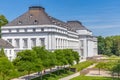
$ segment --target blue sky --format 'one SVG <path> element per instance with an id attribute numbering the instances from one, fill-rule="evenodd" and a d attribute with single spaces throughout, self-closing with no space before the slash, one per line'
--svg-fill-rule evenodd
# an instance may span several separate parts
<path id="1" fill-rule="evenodd" d="M 92 30 L 95 36 L 100 36 L 98 35 L 107 36 L 116 35 L 120 35 L 120 0 L 1 0 L 0 5 L 0 14 L 2 14 L 6 16 L 9 21 L 11 21 L 22 14 L 27 11 L 29 6 L 38 5 L 39 5 L 43 6 L 46 10 L 46 11 L 49 15 L 64 21 L 74 20 L 78 20 L 82 22 L 84 26 L 85 26 L 89 29 Z"/>

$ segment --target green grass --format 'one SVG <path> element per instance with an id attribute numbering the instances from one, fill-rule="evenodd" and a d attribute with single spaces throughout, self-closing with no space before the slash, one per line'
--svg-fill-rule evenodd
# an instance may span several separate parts
<path id="1" fill-rule="evenodd" d="M 112 56 L 104 56 L 108 59 L 105 60 L 120 60 L 120 57 L 115 55 L 110 55 Z"/>
<path id="2" fill-rule="evenodd" d="M 72 74 L 74 73 L 68 70 L 64 71 L 65 70 L 59 70 L 59 74 L 58 75 L 58 71 L 56 71 L 50 74 L 45 75 L 42 77 L 42 80 L 57 80 L 59 79 L 67 76 Z M 41 78 L 40 77 L 38 77 L 36 78 L 31 80 L 41 80 Z"/>
<path id="3" fill-rule="evenodd" d="M 108 59 L 104 61 L 98 62 L 98 64 L 94 67 L 97 68 L 96 66 L 100 65 L 102 62 L 101 69 L 102 69 L 110 71 L 118 62 L 118 59 L 113 58 L 115 59 L 111 58 L 113 59 Z"/>
<path id="4" fill-rule="evenodd" d="M 79 71 L 80 71 L 89 66 L 93 64 L 95 62 L 91 61 L 84 61 L 86 62 L 82 62 L 78 64 L 72 66 L 72 68 L 76 68 L 78 72 Z"/>
<path id="5" fill-rule="evenodd" d="M 120 79 L 114 78 L 115 79 L 108 77 L 99 77 L 87 76 L 80 76 L 76 77 L 70 80 L 120 80 Z"/>

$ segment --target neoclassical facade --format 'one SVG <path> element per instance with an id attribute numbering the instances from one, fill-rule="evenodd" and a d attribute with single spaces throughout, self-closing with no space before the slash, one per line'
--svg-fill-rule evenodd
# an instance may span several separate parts
<path id="1" fill-rule="evenodd" d="M 46 13 L 44 8 L 39 6 L 33 6 L 28 8 L 30 9 L 25 13 L 17 18 L 11 22 L 7 24 L 8 25 L 2 27 L 2 39 L 6 40 L 7 41 L 14 46 L 14 56 L 11 58 L 14 59 L 15 57 L 17 52 L 22 51 L 20 50 L 30 49 L 35 46 L 45 46 L 46 49 L 50 51 L 53 51 L 57 49 L 64 49 L 69 48 L 74 50 L 78 52 L 79 52 L 80 55 L 82 59 L 84 59 L 88 57 L 96 56 L 97 54 L 97 41 L 96 37 L 94 37 L 91 31 L 86 28 L 78 21 L 72 21 L 64 22 L 59 20 L 55 18 L 50 16 Z M 8 50 L 7 53 L 8 54 L 9 54 Z"/>

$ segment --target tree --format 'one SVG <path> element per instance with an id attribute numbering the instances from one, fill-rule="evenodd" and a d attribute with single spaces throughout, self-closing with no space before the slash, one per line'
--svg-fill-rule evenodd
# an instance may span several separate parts
<path id="1" fill-rule="evenodd" d="M 118 56 L 120 56 L 120 38 L 116 38 L 114 41 L 114 47 L 113 45 L 114 50 L 114 54 Z"/>
<path id="2" fill-rule="evenodd" d="M 8 22 L 8 21 L 4 15 L 0 15 L 0 39 L 1 37 L 1 26 L 3 26 L 7 24 Z"/>
<path id="3" fill-rule="evenodd" d="M 0 57 L 6 57 L 5 54 L 3 47 L 0 51 Z"/>
<path id="4" fill-rule="evenodd" d="M 120 73 L 120 59 L 114 67 L 113 67 L 111 71 L 114 76 L 114 73 L 117 73 L 119 79 Z"/>
<path id="5" fill-rule="evenodd" d="M 77 51 L 73 51 L 72 49 L 73 57 L 74 55 L 74 59 L 78 65 L 78 62 L 79 64 L 80 58 L 79 53 Z"/>
<path id="6" fill-rule="evenodd" d="M 31 50 L 25 50 L 17 53 L 17 57 L 13 62 L 15 66 L 16 66 L 19 71 L 28 71 L 28 75 L 29 75 L 31 71 L 36 70 L 36 62 L 37 56 L 35 51 Z M 37 64 L 38 64 L 38 63 L 37 62 Z M 39 68 L 40 68 L 40 67 L 39 66 Z M 28 78 L 29 78 L 29 77 L 28 76 Z"/>
<path id="7" fill-rule="evenodd" d="M 56 53 L 50 52 L 48 53 L 49 59 L 48 57 L 49 61 L 48 59 L 49 63 L 49 68 L 51 69 L 53 66 L 54 68 L 57 63 L 57 60 L 55 54 Z"/>
<path id="8" fill-rule="evenodd" d="M 104 52 L 105 48 L 105 42 L 103 37 L 102 36 L 98 36 L 100 37 L 97 37 L 98 41 L 98 54 L 104 54 L 105 50 Z"/>
<path id="9" fill-rule="evenodd" d="M 60 66 L 63 66 L 68 64 L 68 62 L 65 57 L 65 53 L 64 55 L 63 50 L 58 49 L 60 50 L 55 50 L 54 52 L 56 57 L 57 63 L 56 65 L 58 66 L 57 68 L 58 70 L 57 74 L 59 74 L 59 67 Z"/>
<path id="10" fill-rule="evenodd" d="M 113 55 L 112 54 L 112 50 L 113 42 L 111 38 L 112 37 L 106 37 L 105 40 L 105 47 L 104 54 L 108 55 L 109 56 Z"/>
<path id="11" fill-rule="evenodd" d="M 3 47 L 0 51 L 0 74 L 2 75 L 3 79 L 4 80 L 6 76 L 8 76 L 14 68 L 13 64 L 9 61 L 7 57 L 5 55 Z"/>
<path id="12" fill-rule="evenodd" d="M 38 76 L 40 73 L 40 76 L 41 80 L 42 80 L 42 73 L 43 67 L 41 59 L 37 59 L 36 58 L 35 69 L 38 73 Z"/>
<path id="13" fill-rule="evenodd" d="M 99 36 L 98 39 L 98 53 L 100 54 L 104 54 L 110 56 L 114 54 L 115 55 L 119 56 L 120 54 L 120 36 L 111 36 L 105 37 Z"/>
<path id="14" fill-rule="evenodd" d="M 63 50 L 55 50 L 54 52 L 56 56 L 57 62 L 57 66 L 62 66 L 68 64 L 67 59 L 66 61 L 65 54 L 64 55 Z"/>
<path id="15" fill-rule="evenodd" d="M 100 74 L 100 70 L 103 69 L 105 64 L 103 63 L 105 62 L 99 62 L 96 66 L 97 69 L 98 67 L 99 71 L 99 76 Z"/>
<path id="16" fill-rule="evenodd" d="M 63 54 L 65 54 L 65 56 L 64 56 L 67 61 L 69 65 L 73 65 L 74 63 L 74 57 L 72 49 L 63 49 Z"/>
<path id="17" fill-rule="evenodd" d="M 41 59 L 44 71 L 46 68 L 49 68 L 49 63 L 48 58 L 49 58 L 48 54 L 49 52 L 44 48 L 46 47 L 42 47 L 36 46 L 38 47 L 33 47 L 32 50 L 36 52 L 38 60 L 39 59 Z"/>
<path id="18" fill-rule="evenodd" d="M 3 78 L 3 80 L 5 80 L 5 77 L 11 73 L 11 72 L 14 68 L 13 64 L 6 58 L 8 57 L 1 57 L 0 60 L 0 72 Z"/>

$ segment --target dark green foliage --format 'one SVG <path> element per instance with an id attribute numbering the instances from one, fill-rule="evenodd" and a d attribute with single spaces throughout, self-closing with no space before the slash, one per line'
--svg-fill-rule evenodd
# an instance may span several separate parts
<path id="1" fill-rule="evenodd" d="M 98 53 L 100 54 L 104 54 L 109 56 L 114 55 L 120 56 L 120 36 L 116 36 L 104 37 L 106 38 L 99 36 L 98 39 Z"/>
<path id="2" fill-rule="evenodd" d="M 7 24 L 8 22 L 8 21 L 4 15 L 0 15 L 0 39 L 1 37 L 1 26 L 3 26 Z"/>
<path id="3" fill-rule="evenodd" d="M 104 37 L 100 36 L 98 38 L 98 54 L 104 54 L 105 46 L 105 42 Z"/>
<path id="4" fill-rule="evenodd" d="M 0 15 L 0 26 L 3 26 L 8 23 L 8 21 L 4 15 Z"/>

